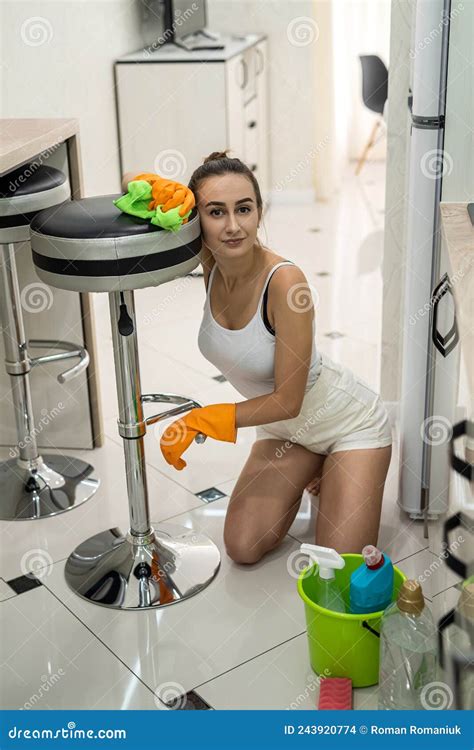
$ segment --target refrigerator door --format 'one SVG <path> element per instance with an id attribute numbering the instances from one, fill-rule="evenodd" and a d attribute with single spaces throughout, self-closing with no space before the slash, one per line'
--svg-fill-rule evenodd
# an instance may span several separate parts
<path id="1" fill-rule="evenodd" d="M 449 317 L 448 292 L 440 299 L 433 294 L 440 281 L 440 249 L 439 206 L 444 165 L 443 152 L 447 46 L 449 27 L 449 0 L 417 0 L 414 40 L 411 56 L 413 62 L 413 89 L 409 176 L 402 375 L 400 413 L 400 472 L 399 505 L 414 518 L 436 517 L 446 511 L 449 469 L 447 450 L 454 411 L 451 397 L 443 398 L 446 382 L 438 382 L 438 397 L 434 403 L 435 383 L 435 365 L 442 353 L 434 346 L 437 339 L 433 329 L 435 317 L 442 339 L 446 322 Z M 432 468 L 437 473 L 436 484 L 445 488 L 433 497 L 429 487 Z M 433 452 L 439 447 L 446 454 L 444 460 L 432 464 Z"/>

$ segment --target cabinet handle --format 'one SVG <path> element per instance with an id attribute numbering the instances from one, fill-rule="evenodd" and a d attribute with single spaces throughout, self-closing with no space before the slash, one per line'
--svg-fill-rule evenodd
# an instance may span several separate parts
<path id="1" fill-rule="evenodd" d="M 246 87 L 248 80 L 248 67 L 246 61 L 242 59 L 240 60 L 243 72 L 243 77 L 242 81 L 239 85 L 242 90 Z"/>
<path id="2" fill-rule="evenodd" d="M 257 57 L 257 63 L 256 76 L 258 76 L 263 72 L 264 66 L 264 58 L 262 50 L 258 47 L 255 48 L 255 49 Z"/>
<path id="3" fill-rule="evenodd" d="M 474 464 L 471 463 L 465 460 L 456 454 L 454 446 L 454 442 L 458 437 L 466 435 L 474 439 L 474 422 L 467 420 L 463 420 L 452 427 L 452 436 L 449 444 L 450 460 L 452 468 L 458 473 L 469 481 L 474 481 Z"/>
<path id="4" fill-rule="evenodd" d="M 453 295 L 449 278 L 446 272 L 433 292 L 431 300 L 433 307 L 432 330 L 432 339 L 435 346 L 443 357 L 447 357 L 457 344 L 459 340 L 458 328 L 457 327 L 456 315 L 454 313 L 453 322 L 449 331 L 444 335 L 437 329 L 438 306 L 443 296 L 448 293 Z"/>
<path id="5" fill-rule="evenodd" d="M 257 125 L 257 121 L 255 120 L 253 120 L 248 123 L 248 127 L 251 129 L 256 127 Z"/>

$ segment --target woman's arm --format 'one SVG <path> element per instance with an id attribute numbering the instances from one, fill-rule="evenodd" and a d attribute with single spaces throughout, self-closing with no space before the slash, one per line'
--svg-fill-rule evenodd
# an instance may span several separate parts
<path id="1" fill-rule="evenodd" d="M 271 284 L 272 306 L 274 314 L 276 336 L 275 359 L 275 388 L 274 392 L 236 404 L 236 427 L 254 426 L 292 418 L 299 414 L 304 396 L 311 359 L 313 340 L 312 322 L 314 311 L 311 294 L 306 278 L 301 270 L 295 266 L 283 266 L 274 273 Z"/>

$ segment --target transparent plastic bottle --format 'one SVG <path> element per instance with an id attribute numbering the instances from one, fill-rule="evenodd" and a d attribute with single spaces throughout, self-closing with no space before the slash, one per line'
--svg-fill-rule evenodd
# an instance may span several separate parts
<path id="1" fill-rule="evenodd" d="M 334 549 L 321 546 L 303 543 L 300 548 L 301 552 L 309 555 L 310 559 L 318 565 L 317 582 L 317 596 L 316 601 L 318 605 L 327 609 L 341 613 L 346 613 L 346 606 L 341 592 L 335 578 L 335 569 L 342 569 L 345 565 L 345 560 Z"/>
<path id="2" fill-rule="evenodd" d="M 320 576 L 318 584 L 319 591 L 318 604 L 326 609 L 341 613 L 346 613 L 346 607 L 342 595 L 334 578 L 323 578 L 321 574 Z"/>
<path id="3" fill-rule="evenodd" d="M 401 585 L 397 601 L 391 604 L 384 612 L 381 622 L 380 664 L 379 675 L 379 709 L 392 710 L 403 710 L 424 709 L 428 707 L 429 699 L 424 688 L 437 680 L 437 645 L 436 626 L 430 612 L 426 606 L 420 584 L 413 580 L 407 580 Z"/>
<path id="4" fill-rule="evenodd" d="M 463 586 L 459 600 L 456 607 L 454 621 L 447 631 L 446 636 L 446 650 L 444 659 L 445 673 L 453 688 L 454 700 L 453 708 L 460 710 L 474 710 L 474 583 L 469 583 Z"/>

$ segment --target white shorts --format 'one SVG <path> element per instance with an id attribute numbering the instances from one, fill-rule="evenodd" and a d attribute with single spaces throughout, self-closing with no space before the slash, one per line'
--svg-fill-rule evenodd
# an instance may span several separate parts
<path id="1" fill-rule="evenodd" d="M 322 367 L 316 382 L 304 397 L 300 413 L 297 417 L 257 426 L 257 439 L 268 438 L 277 438 L 302 445 L 312 452 L 325 455 L 339 451 L 376 448 L 388 446 L 392 443 L 391 427 L 386 409 L 379 395 L 349 369 L 332 361 L 327 355 L 322 354 Z"/>

